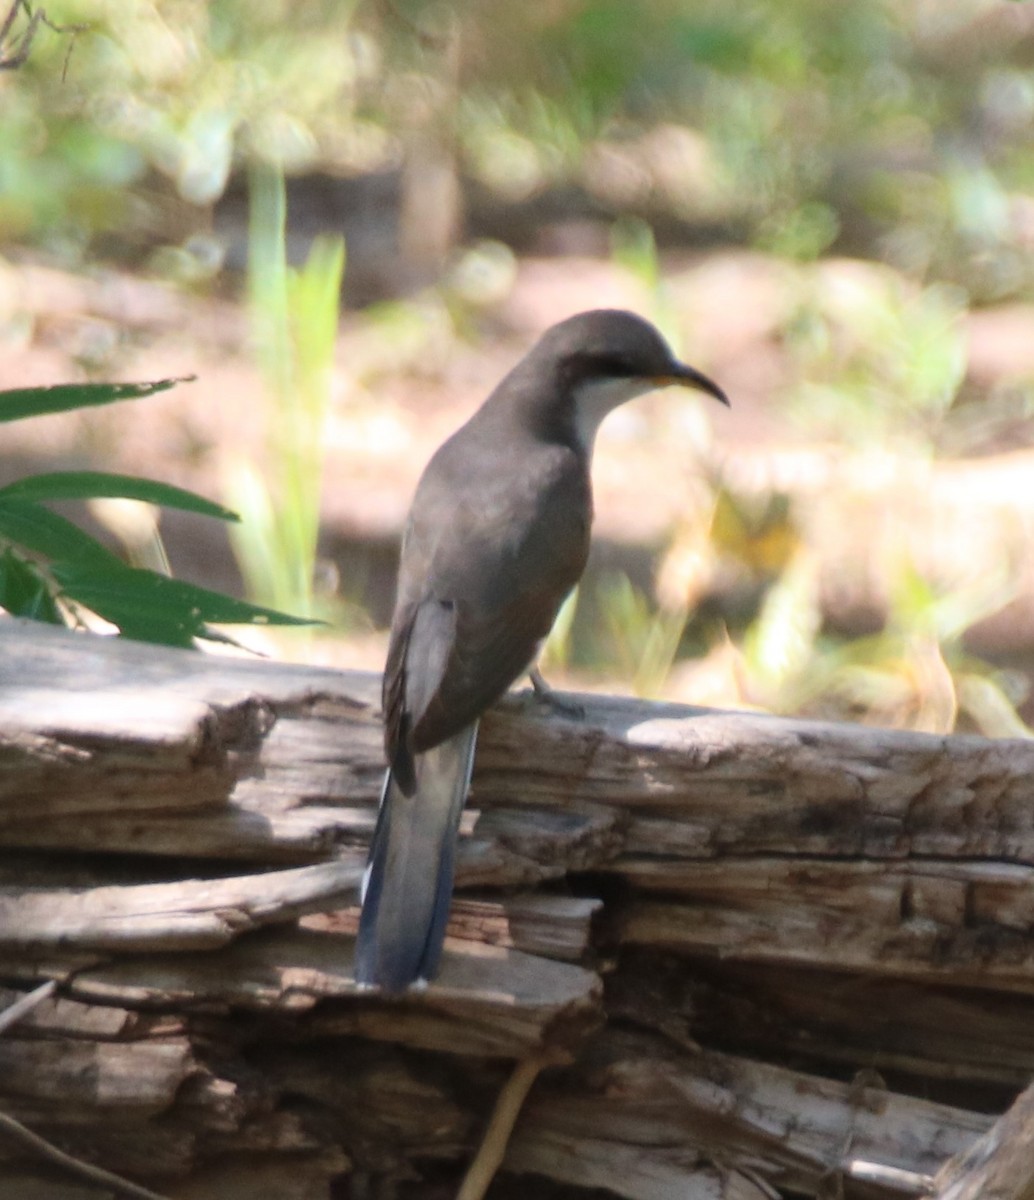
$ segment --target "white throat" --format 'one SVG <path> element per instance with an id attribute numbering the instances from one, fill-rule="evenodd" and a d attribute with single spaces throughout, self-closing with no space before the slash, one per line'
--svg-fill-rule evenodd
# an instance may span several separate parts
<path id="1" fill-rule="evenodd" d="M 627 402 L 656 388 L 657 384 L 650 379 L 636 378 L 616 378 L 601 380 L 592 380 L 581 383 L 574 389 L 574 421 L 576 435 L 587 456 L 591 459 L 598 429 L 605 418 L 611 411 Z"/>

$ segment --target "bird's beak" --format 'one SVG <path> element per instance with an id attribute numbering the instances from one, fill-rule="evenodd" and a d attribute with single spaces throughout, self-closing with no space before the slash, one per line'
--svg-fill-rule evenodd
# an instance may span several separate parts
<path id="1" fill-rule="evenodd" d="M 658 387 L 674 385 L 688 387 L 708 394 L 727 407 L 731 407 L 728 397 L 720 387 L 701 372 L 687 365 L 679 363 L 674 366 L 670 373 L 655 377 L 654 382 Z"/>

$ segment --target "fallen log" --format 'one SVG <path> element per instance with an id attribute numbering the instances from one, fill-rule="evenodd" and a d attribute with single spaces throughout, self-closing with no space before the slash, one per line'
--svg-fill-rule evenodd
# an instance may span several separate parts
<path id="1" fill-rule="evenodd" d="M 683 1172 L 683 1194 L 692 1194 L 694 1176 L 703 1170 L 725 1176 L 725 1189 L 752 1181 L 764 1195 L 762 1181 L 795 1194 L 818 1195 L 830 1177 L 860 1174 L 852 1164 L 876 1162 L 913 1181 L 911 1189 L 916 1195 L 948 1156 L 968 1148 L 992 1124 L 990 1117 L 891 1093 L 884 1087 L 831 1081 L 750 1060 L 705 1051 L 679 1052 L 652 1039 L 609 1032 L 596 1040 L 576 1068 L 533 1100 L 508 1155 L 509 1166 L 632 1197 L 672 1194 L 670 1182 Z M 724 1163 L 713 1154 L 714 1146 L 737 1146 L 737 1154 Z M 660 1165 L 665 1182 L 660 1190 L 649 1182 Z"/>
<path id="2" fill-rule="evenodd" d="M 397 1195 L 453 1194 L 514 1063 L 548 1063 L 533 1085 L 491 1193 L 502 1197 L 536 1182 L 558 1198 L 601 1187 L 632 1199 L 857 1195 L 870 1200 L 932 1193 L 956 1163 L 971 1174 L 994 1157 L 973 1158 L 1034 1070 L 1034 744 L 926 735 L 581 696 L 584 718 L 548 712 L 515 695 L 486 717 L 460 854 L 459 886 L 441 976 L 428 990 L 390 1001 L 356 987 L 350 970 L 358 884 L 379 790 L 382 754 L 374 677 L 158 649 L 4 620 L 0 632 L 0 1004 L 9 1005 L 48 978 L 58 986 L 0 1036 L 0 1112 L 76 1159 L 124 1174 L 165 1197 L 252 1197 L 260 1179 L 289 1196 L 320 1198 L 394 1188 Z M 0 1186 L 71 1197 L 103 1195 L 96 1181 L 76 1180 L 0 1127 Z"/>
<path id="3" fill-rule="evenodd" d="M 1034 1194 L 1034 1086 L 1024 1091 L 1007 1113 L 972 1144 L 959 1152 L 942 1167 L 935 1181 L 936 1200 L 1026 1200 Z"/>

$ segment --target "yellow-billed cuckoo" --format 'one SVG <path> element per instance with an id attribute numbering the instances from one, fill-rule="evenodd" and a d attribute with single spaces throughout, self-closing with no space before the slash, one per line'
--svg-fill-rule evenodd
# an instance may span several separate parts
<path id="1" fill-rule="evenodd" d="M 404 531 L 397 597 L 383 682 L 383 705 L 388 768 L 366 873 L 356 955 L 356 980 L 395 993 L 434 976 L 442 948 L 452 892 L 458 825 L 469 785 L 479 716 L 533 663 L 561 604 L 582 574 L 588 554 L 592 513 L 590 463 L 596 431 L 610 410 L 653 389 L 674 384 L 701 390 L 728 405 L 724 392 L 700 372 L 677 361 L 654 326 L 628 311 L 602 310 L 579 314 L 551 327 L 490 395 L 478 411 L 436 451 L 420 479 Z"/>

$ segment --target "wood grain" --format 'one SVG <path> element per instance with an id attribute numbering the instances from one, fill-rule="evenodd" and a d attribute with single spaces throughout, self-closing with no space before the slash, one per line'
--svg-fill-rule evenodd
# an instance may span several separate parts
<path id="1" fill-rule="evenodd" d="M 990 1189 L 1021 1176 L 1001 1147 L 1027 1137 L 1029 1099 L 1010 1107 L 1034 1068 L 1034 744 L 795 721 L 591 696 L 578 720 L 508 696 L 485 720 L 461 846 L 457 892 L 441 976 L 429 989 L 389 1001 L 356 987 L 351 970 L 356 894 L 382 775 L 377 681 L 373 676 L 158 649 L 0 620 L 0 1005 L 51 977 L 60 987 L 0 1039 L 0 1107 L 65 1149 L 175 1198 L 253 1197 L 260 1185 L 307 1200 L 340 1195 L 342 1186 L 407 1196 L 456 1187 L 514 1063 L 543 1054 L 560 1063 L 537 1078 L 490 1196 L 545 1186 L 559 1200 L 599 1187 L 634 1200 L 808 1196 L 889 1200 L 938 1186 L 945 1200 L 1028 1195 Z M 84 1190 L 0 1135 L 0 1179 L 77 1200 Z"/>

